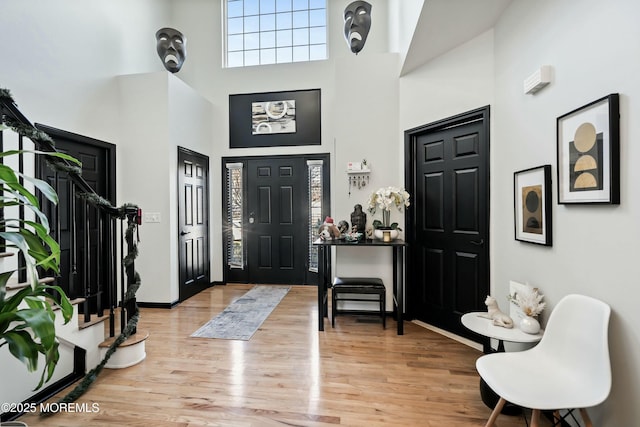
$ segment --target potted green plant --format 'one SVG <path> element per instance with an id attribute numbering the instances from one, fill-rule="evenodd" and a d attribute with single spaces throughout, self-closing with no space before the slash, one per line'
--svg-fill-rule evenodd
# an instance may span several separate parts
<path id="1" fill-rule="evenodd" d="M 35 389 L 39 388 L 52 377 L 59 357 L 54 321 L 55 317 L 54 307 L 58 306 L 66 324 L 72 317 L 73 307 L 62 289 L 58 286 L 45 284 L 40 281 L 38 269 L 59 273 L 60 249 L 58 244 L 50 235 L 48 219 L 41 210 L 36 191 L 53 203 L 57 203 L 58 197 L 54 189 L 45 182 L 22 174 L 7 165 L 0 164 L 0 208 L 15 206 L 22 206 L 33 213 L 34 220 L 6 217 L 0 219 L 0 238 L 4 239 L 6 248 L 13 248 L 24 256 L 29 285 L 8 296 L 7 283 L 17 270 L 12 270 L 0 273 L 0 348 L 7 346 L 10 354 L 24 363 L 30 372 L 37 371 L 39 357 L 44 356 L 44 365 L 39 382 Z M 0 157 L 31 153 L 62 158 L 78 164 L 77 160 L 65 154 L 33 151 L 10 150 L 1 152 Z M 26 188 L 21 182 L 20 177 L 25 182 L 31 182 L 33 191 Z"/>

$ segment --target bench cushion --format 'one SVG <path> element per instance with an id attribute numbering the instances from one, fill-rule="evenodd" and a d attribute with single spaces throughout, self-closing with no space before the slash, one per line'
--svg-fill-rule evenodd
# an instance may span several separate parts
<path id="1" fill-rule="evenodd" d="M 379 278 L 355 277 L 335 277 L 333 283 L 333 287 L 342 289 L 347 288 L 353 288 L 365 290 L 368 288 L 373 289 L 384 289 L 383 281 Z"/>

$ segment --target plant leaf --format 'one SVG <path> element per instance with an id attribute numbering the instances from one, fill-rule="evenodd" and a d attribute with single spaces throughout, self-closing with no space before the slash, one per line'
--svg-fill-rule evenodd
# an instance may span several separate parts
<path id="1" fill-rule="evenodd" d="M 22 185 L 18 182 L 12 182 L 0 181 L 0 183 L 4 183 L 8 187 L 15 193 L 13 194 L 18 194 L 22 196 L 30 204 L 38 208 L 40 207 L 39 202 L 36 196 L 32 192 L 28 190 Z M 3 190 L 6 191 L 6 188 Z"/>
<path id="2" fill-rule="evenodd" d="M 46 348 L 51 347 L 55 341 L 55 326 L 49 310 L 34 307 L 32 308 L 19 310 L 15 313 L 17 317 L 24 320 L 29 326 L 33 332 L 35 337 L 39 339 L 41 344 Z"/>
<path id="3" fill-rule="evenodd" d="M 23 300 L 23 299 L 31 293 L 32 289 L 27 287 L 20 290 L 5 300 L 2 308 L 0 311 L 0 313 L 6 313 L 15 311 L 19 305 Z"/>
<path id="4" fill-rule="evenodd" d="M 30 334 L 26 331 L 9 331 L 4 336 L 9 345 L 9 349 L 12 355 L 27 365 L 27 369 L 31 372 L 37 371 L 38 357 L 38 346 L 33 340 Z"/>
<path id="5" fill-rule="evenodd" d="M 1 312 L 4 305 L 6 293 L 6 286 L 9 279 L 12 275 L 13 275 L 14 271 L 8 271 L 6 272 L 0 273 L 0 312 Z"/>
<path id="6" fill-rule="evenodd" d="M 25 180 L 30 182 L 51 202 L 57 205 L 58 201 L 58 196 L 55 190 L 46 182 L 42 180 L 28 176 L 24 174 L 20 174 Z"/>
<path id="7" fill-rule="evenodd" d="M 55 285 L 38 285 L 38 293 L 39 295 L 48 297 L 58 305 L 63 316 L 65 324 L 69 322 L 73 314 L 74 310 L 73 306 L 64 291 L 59 286 Z M 56 292 L 53 294 L 47 293 L 46 290 L 52 290 Z"/>
<path id="8" fill-rule="evenodd" d="M 14 170 L 10 167 L 6 165 L 2 164 L 0 164 L 0 181 L 9 183 L 7 182 L 17 183 L 18 179 L 16 175 Z"/>
<path id="9" fill-rule="evenodd" d="M 45 360 L 45 368 L 42 373 L 40 380 L 38 384 L 34 389 L 34 391 L 42 387 L 44 383 L 50 380 L 55 370 L 55 368 L 60 358 L 58 348 L 60 344 L 56 341 L 53 346 L 49 348 L 44 352 Z"/>
<path id="10" fill-rule="evenodd" d="M 11 155 L 15 155 L 27 153 L 42 155 L 50 157 L 54 157 L 63 159 L 73 163 L 79 166 L 82 164 L 79 160 L 74 157 L 64 153 L 58 152 L 54 152 L 34 150 L 9 150 L 0 152 L 0 157 L 6 157 Z"/>

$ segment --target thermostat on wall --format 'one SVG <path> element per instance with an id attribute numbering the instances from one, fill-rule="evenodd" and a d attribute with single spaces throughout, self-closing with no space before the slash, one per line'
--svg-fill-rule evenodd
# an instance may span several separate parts
<path id="1" fill-rule="evenodd" d="M 534 94 L 546 86 L 551 82 L 551 66 L 546 65 L 542 66 L 531 75 L 524 80 L 524 94 Z"/>

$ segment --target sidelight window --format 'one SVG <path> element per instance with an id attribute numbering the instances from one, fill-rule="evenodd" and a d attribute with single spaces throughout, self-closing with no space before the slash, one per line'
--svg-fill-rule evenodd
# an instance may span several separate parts
<path id="1" fill-rule="evenodd" d="M 228 196 L 227 211 L 227 222 L 228 226 L 227 233 L 227 258 L 230 268 L 244 269 L 244 247 L 243 224 L 243 163 L 227 163 L 227 192 Z"/>
<path id="2" fill-rule="evenodd" d="M 313 245 L 318 228 L 323 222 L 322 214 L 323 210 L 323 160 L 307 160 L 308 172 L 308 180 L 309 186 L 308 191 L 309 199 L 309 228 L 308 233 L 309 249 L 309 258 L 308 263 L 310 271 L 318 273 L 318 248 Z"/>

